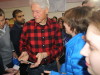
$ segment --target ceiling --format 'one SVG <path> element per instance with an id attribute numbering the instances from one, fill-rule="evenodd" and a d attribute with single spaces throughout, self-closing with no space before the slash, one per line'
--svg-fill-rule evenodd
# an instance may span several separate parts
<path id="1" fill-rule="evenodd" d="M 0 8 L 12 8 L 17 7 L 28 6 L 29 4 L 29 0 L 0 0 Z"/>
<path id="2" fill-rule="evenodd" d="M 0 2 L 10 1 L 12 0 L 0 0 Z"/>

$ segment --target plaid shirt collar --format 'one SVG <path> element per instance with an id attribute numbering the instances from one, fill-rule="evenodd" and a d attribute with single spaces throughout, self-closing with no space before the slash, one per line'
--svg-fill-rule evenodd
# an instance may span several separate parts
<path id="1" fill-rule="evenodd" d="M 47 21 L 45 25 L 49 26 L 50 24 L 51 26 L 50 18 L 47 17 Z M 35 22 L 35 26 L 40 26 L 40 24 Z"/>

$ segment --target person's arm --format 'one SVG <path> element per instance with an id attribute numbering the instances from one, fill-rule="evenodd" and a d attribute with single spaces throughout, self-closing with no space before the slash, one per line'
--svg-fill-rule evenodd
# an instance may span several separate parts
<path id="1" fill-rule="evenodd" d="M 20 62 L 22 60 L 27 61 L 29 57 L 29 56 L 27 52 L 27 34 L 26 36 L 27 30 L 27 23 L 26 23 L 23 28 L 21 35 L 19 47 L 21 54 L 18 59 Z"/>
<path id="2" fill-rule="evenodd" d="M 17 55 L 13 45 L 11 41 L 10 43 L 11 45 L 12 54 L 13 52 L 13 57 L 18 58 L 18 55 Z"/>
<path id="3" fill-rule="evenodd" d="M 3 74 L 5 70 L 3 64 L 2 58 L 0 54 L 0 75 L 2 75 Z"/>
<path id="4" fill-rule="evenodd" d="M 61 73 L 53 71 L 43 71 L 46 73 L 50 75 L 68 75 L 65 73 Z"/>

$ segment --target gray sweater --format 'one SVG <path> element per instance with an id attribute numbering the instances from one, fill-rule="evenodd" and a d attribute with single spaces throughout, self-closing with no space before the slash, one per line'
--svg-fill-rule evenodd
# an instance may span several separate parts
<path id="1" fill-rule="evenodd" d="M 8 25 L 4 25 L 6 26 L 5 31 L 5 32 L 0 38 L 0 54 L 2 57 L 4 66 L 8 64 L 12 61 L 12 52 L 13 48 L 12 44 L 10 40 L 10 30 Z"/>

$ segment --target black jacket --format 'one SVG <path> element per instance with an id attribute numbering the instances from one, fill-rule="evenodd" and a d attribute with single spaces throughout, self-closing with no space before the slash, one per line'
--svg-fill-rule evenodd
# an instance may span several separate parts
<path id="1" fill-rule="evenodd" d="M 18 56 L 20 55 L 19 44 L 20 37 L 22 30 L 22 28 L 20 24 L 16 22 L 15 22 L 13 27 L 11 28 L 10 33 L 11 40 L 13 44 L 15 50 Z"/>
<path id="2" fill-rule="evenodd" d="M 0 54 L 0 75 L 4 74 L 5 70 L 4 68 L 2 58 Z"/>

